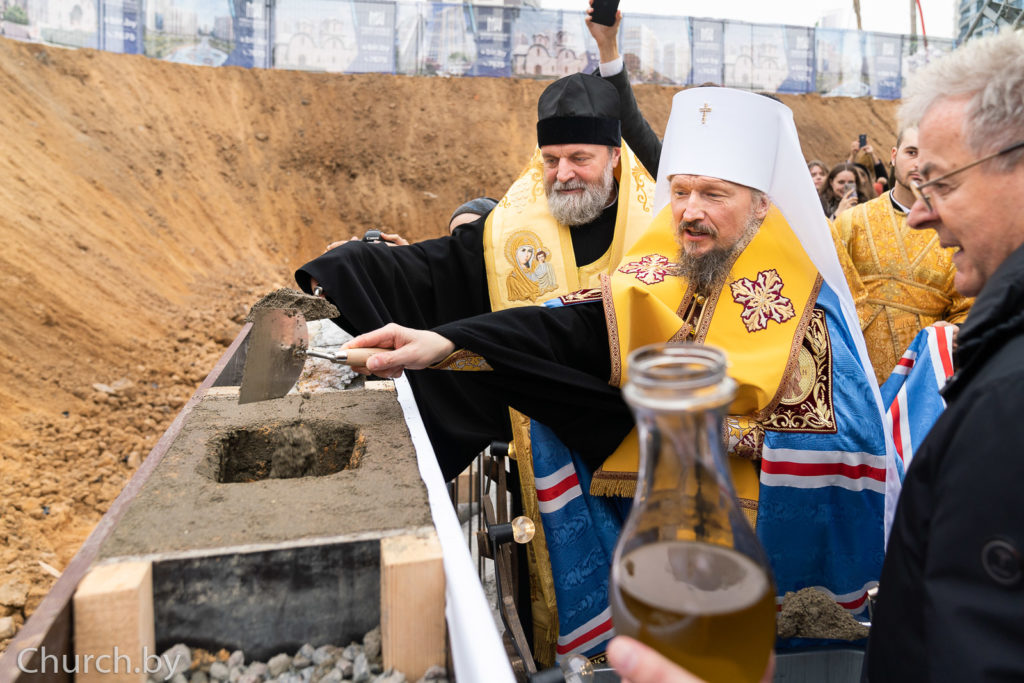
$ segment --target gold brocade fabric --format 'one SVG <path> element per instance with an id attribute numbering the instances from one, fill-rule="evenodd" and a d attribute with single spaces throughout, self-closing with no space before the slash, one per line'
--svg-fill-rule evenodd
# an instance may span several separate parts
<path id="1" fill-rule="evenodd" d="M 531 161 L 488 217 L 484 234 L 484 258 L 492 310 L 540 304 L 552 298 L 571 296 L 580 289 L 598 287 L 600 275 L 612 272 L 625 251 L 648 226 L 652 217 L 653 180 L 624 142 L 616 177 L 619 184 L 615 233 L 611 244 L 604 255 L 590 264 L 578 266 L 575 261 L 570 228 L 556 222 L 547 209 L 540 152 L 536 151 Z M 534 483 L 528 418 L 510 408 L 514 450 L 519 472 L 524 514 L 533 520 L 537 533 L 527 545 L 534 638 L 533 655 L 539 666 L 553 666 L 558 635 L 557 607 L 551 568 Z M 470 354 L 457 352 L 444 361 L 451 370 L 490 370 L 485 360 Z"/>
<path id="2" fill-rule="evenodd" d="M 670 206 L 664 209 L 628 253 L 615 273 L 602 283 L 611 357 L 611 384 L 622 386 L 628 376 L 627 357 L 632 350 L 648 344 L 687 338 L 724 349 L 729 357 L 729 374 L 737 383 L 737 392 L 728 412 L 735 417 L 728 436 L 729 453 L 742 457 L 730 458 L 738 495 L 754 504 L 758 498 L 757 476 L 738 477 L 737 469 L 756 471 L 752 461 L 759 459 L 765 421 L 771 421 L 774 429 L 785 419 L 793 431 L 816 431 L 807 421 L 810 411 L 829 412 L 813 398 L 821 395 L 818 367 L 812 349 L 805 349 L 821 279 L 805 251 L 792 247 L 799 243 L 781 212 L 772 207 L 754 238 L 733 261 L 724 287 L 708 296 L 698 320 L 686 322 L 681 316 L 694 296 L 685 280 L 672 269 L 671 256 L 678 247 Z M 592 476 L 591 495 L 630 495 L 635 489 L 639 459 L 635 429 Z M 750 481 L 749 489 L 742 492 L 740 482 Z"/>
<path id="3" fill-rule="evenodd" d="M 920 330 L 937 321 L 959 324 L 965 319 L 973 300 L 959 295 L 953 287 L 954 268 L 952 262 L 953 249 L 942 248 L 934 230 L 916 230 L 908 226 L 905 214 L 894 209 L 887 192 L 882 196 L 854 207 L 838 215 L 833 225 L 837 249 L 846 252 L 850 260 L 840 259 L 854 296 L 869 356 L 879 384 L 887 379 L 900 358 Z"/>
<path id="4" fill-rule="evenodd" d="M 570 226 L 557 223 L 549 211 L 545 192 L 542 156 L 538 148 L 528 165 L 502 198 L 486 220 L 483 239 L 485 264 L 491 309 L 495 311 L 513 307 L 542 304 L 548 300 L 598 285 L 598 275 L 612 271 L 628 248 L 650 223 L 652 215 L 653 180 L 624 143 L 615 176 L 618 183 L 616 226 L 611 244 L 601 257 L 586 265 L 576 265 Z"/>

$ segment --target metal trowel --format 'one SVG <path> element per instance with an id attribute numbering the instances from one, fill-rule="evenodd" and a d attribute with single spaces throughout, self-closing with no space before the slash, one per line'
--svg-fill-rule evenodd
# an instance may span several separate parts
<path id="1" fill-rule="evenodd" d="M 255 311 L 253 325 L 250 331 L 247 350 L 239 393 L 239 404 L 254 402 L 283 397 L 295 384 L 302 372 L 306 358 L 311 356 L 354 367 L 365 368 L 365 363 L 370 356 L 388 349 L 368 348 L 344 350 L 331 354 L 308 348 L 308 332 L 305 318 L 298 309 L 280 309 L 266 308 Z"/>

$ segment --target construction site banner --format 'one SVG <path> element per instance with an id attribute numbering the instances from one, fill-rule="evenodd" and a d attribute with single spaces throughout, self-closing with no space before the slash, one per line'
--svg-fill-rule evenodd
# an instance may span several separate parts
<path id="1" fill-rule="evenodd" d="M 724 22 L 701 19 L 692 19 L 692 72 L 689 83 L 701 85 L 705 83 L 724 84 Z"/>
<path id="2" fill-rule="evenodd" d="M 816 91 L 827 96 L 839 96 L 858 97 L 870 95 L 867 61 L 863 53 L 859 32 L 836 29 L 817 29 L 815 33 L 816 68 Z"/>
<path id="3" fill-rule="evenodd" d="M 788 66 L 784 31 L 782 26 L 757 25 L 735 22 L 726 22 L 723 30 L 724 74 L 724 85 L 744 89 L 758 91 L 776 92 L 788 76 L 789 70 Z"/>
<path id="4" fill-rule="evenodd" d="M 395 72 L 395 52 L 396 12 L 394 3 L 361 2 L 348 0 L 279 0 L 274 7 L 274 57 L 273 64 L 276 68 L 354 73 L 378 72 L 391 73 Z"/>
<path id="5" fill-rule="evenodd" d="M 511 71 L 514 76 L 540 78 L 556 78 L 583 71 L 591 71 L 597 67 L 596 46 L 585 26 L 583 14 L 575 12 L 550 11 L 522 8 L 514 22 L 512 32 Z M 588 52 L 588 48 L 594 50 L 593 57 Z"/>
<path id="6" fill-rule="evenodd" d="M 232 66 L 268 68 L 272 65 L 269 32 L 269 16 L 268 7 L 264 0 L 228 0 L 232 5 L 233 47 L 224 64 Z"/>
<path id="7" fill-rule="evenodd" d="M 143 44 L 142 37 L 142 19 L 138 0 L 101 0 L 98 4 L 99 12 L 99 48 L 104 50 L 128 54 L 137 54 L 142 53 Z"/>
<path id="8" fill-rule="evenodd" d="M 787 93 L 804 93 L 815 92 L 814 29 L 802 27 L 786 26 L 783 30 L 787 71 L 786 77 L 778 87 L 776 92 Z"/>
<path id="9" fill-rule="evenodd" d="M 476 49 L 476 57 L 471 70 L 473 76 L 507 77 L 511 76 L 511 43 L 513 11 L 502 7 L 475 7 L 471 19 Z"/>
<path id="10" fill-rule="evenodd" d="M 553 78 L 598 67 L 597 47 L 586 28 L 584 12 L 448 2 L 397 2 L 383 0 L 86 0 L 8 0 L 0 24 L 0 33 L 14 39 L 131 53 L 190 64 L 216 66 L 225 65 L 354 73 L 375 72 L 424 75 Z M 756 91 L 899 99 L 908 74 L 933 58 L 956 47 L 954 41 L 829 28 L 811 28 L 685 17 L 629 14 L 620 25 L 619 48 L 632 81 L 683 86 L 708 82 Z"/>
<path id="11" fill-rule="evenodd" d="M 628 73 L 633 81 L 678 85 L 685 85 L 689 80 L 691 65 L 690 20 L 685 17 L 660 17 L 658 22 L 643 23 L 623 21 L 620 31 L 620 48 Z M 591 50 L 597 50 L 592 39 L 587 43 Z"/>
<path id="12" fill-rule="evenodd" d="M 902 49 L 902 37 L 898 35 L 874 34 L 868 34 L 865 38 L 865 54 L 871 55 L 869 76 L 870 94 L 874 97 L 880 99 L 896 99 L 900 97 L 901 91 Z"/>

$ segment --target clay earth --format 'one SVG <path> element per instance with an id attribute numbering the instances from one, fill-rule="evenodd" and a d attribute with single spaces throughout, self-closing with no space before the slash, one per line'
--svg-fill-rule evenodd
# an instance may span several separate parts
<path id="1" fill-rule="evenodd" d="M 529 160 L 535 143 L 535 103 L 548 80 L 414 77 L 378 74 L 348 75 L 179 65 L 138 56 L 56 48 L 0 38 L 0 390 L 0 620 L 10 615 L 13 631 L 30 615 L 127 481 L 238 332 L 248 311 L 266 292 L 295 286 L 291 273 L 331 243 L 375 228 L 417 241 L 443 235 L 452 209 L 478 195 L 500 197 Z M 894 142 L 896 102 L 783 95 L 779 98 L 793 109 L 805 157 L 839 162 L 859 133 L 866 133 L 878 151 Z M 649 85 L 636 87 L 638 101 L 657 131 L 663 131 L 676 88 Z M 10 640 L 0 633 L 0 651 Z"/>

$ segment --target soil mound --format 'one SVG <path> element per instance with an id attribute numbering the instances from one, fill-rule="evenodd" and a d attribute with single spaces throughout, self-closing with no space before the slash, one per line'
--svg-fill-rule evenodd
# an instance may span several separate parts
<path id="1" fill-rule="evenodd" d="M 137 56 L 55 48 L 0 39 L 0 306 L 0 595 L 18 593 L 0 611 L 21 626 L 113 499 L 239 330 L 247 311 L 266 291 L 295 286 L 290 273 L 334 241 L 375 228 L 419 240 L 443 235 L 450 211 L 475 196 L 500 197 L 533 153 L 537 97 L 548 82 L 528 80 L 351 75 L 183 66 Z M 859 133 L 867 133 L 878 149 L 888 149 L 895 137 L 894 102 L 781 96 L 794 111 L 806 157 L 838 161 Z M 640 85 L 636 97 L 657 131 L 664 129 L 675 89 Z"/>

